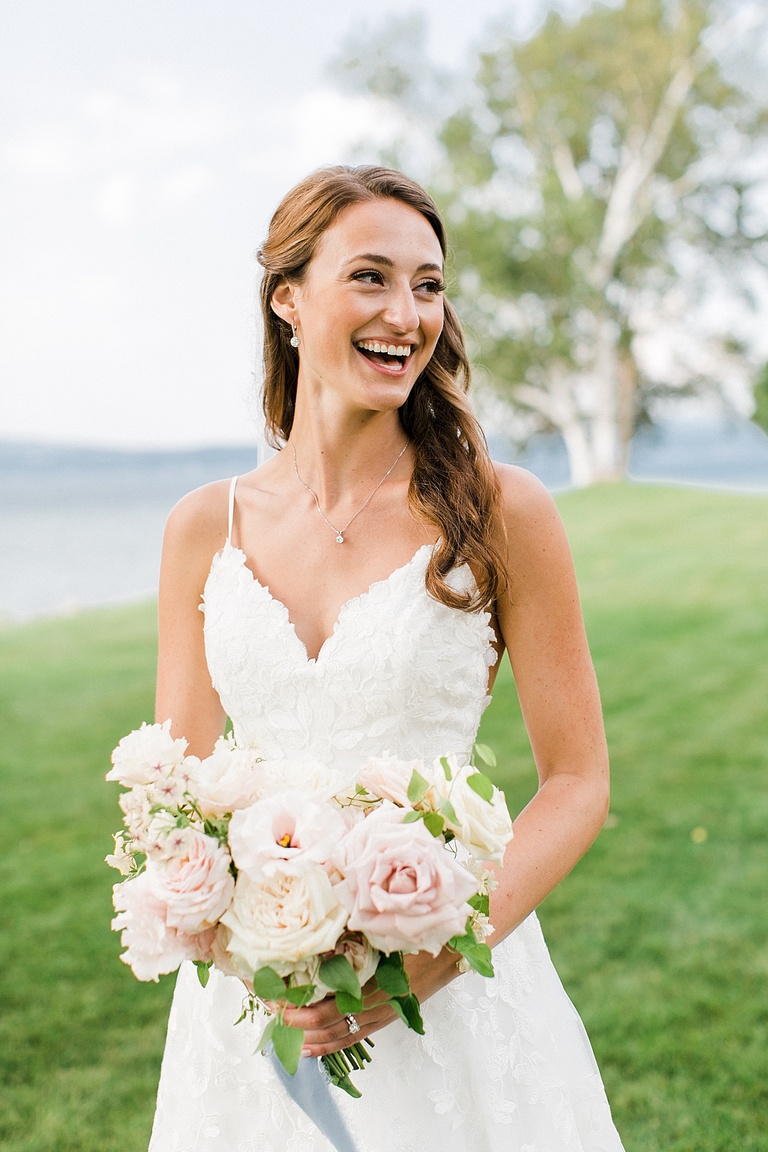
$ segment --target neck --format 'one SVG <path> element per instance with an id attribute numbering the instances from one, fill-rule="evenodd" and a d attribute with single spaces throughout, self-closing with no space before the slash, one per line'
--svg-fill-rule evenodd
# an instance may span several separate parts
<path id="1" fill-rule="evenodd" d="M 346 496 L 356 498 L 360 492 L 374 486 L 392 465 L 408 441 L 397 411 L 350 414 L 344 419 L 334 419 L 314 409 L 311 413 L 297 407 L 287 453 L 286 468 L 293 470 L 294 453 L 301 479 L 310 486 L 324 507 L 332 506 Z"/>

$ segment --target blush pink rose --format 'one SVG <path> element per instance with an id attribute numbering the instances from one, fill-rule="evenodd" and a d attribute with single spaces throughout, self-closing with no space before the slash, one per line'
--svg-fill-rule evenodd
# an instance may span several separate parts
<path id="1" fill-rule="evenodd" d="M 237 868 L 255 879 L 281 872 L 295 874 L 305 869 L 309 863 L 325 863 L 346 831 L 346 824 L 339 811 L 327 803 L 323 803 L 296 790 L 289 790 L 258 802 L 233 814 L 228 831 L 230 849 Z"/>
<path id="2" fill-rule="evenodd" d="M 138 980 L 157 982 L 160 975 L 175 971 L 184 960 L 202 960 L 206 962 L 212 958 L 213 930 L 192 934 L 185 933 L 167 924 L 165 904 L 155 896 L 148 873 L 144 872 L 137 877 L 117 885 L 113 889 L 113 904 L 118 915 L 112 920 L 112 928 L 121 932 L 121 941 L 126 950 L 119 958 L 131 968 Z"/>
<path id="3" fill-rule="evenodd" d="M 183 932 L 197 933 L 213 926 L 230 904 L 234 890 L 234 879 L 230 870 L 231 861 L 228 852 L 214 838 L 188 828 L 180 841 L 179 854 L 162 860 L 150 859 L 147 864 L 146 874 L 153 893 L 165 906 L 167 924 Z"/>
<path id="4" fill-rule="evenodd" d="M 434 956 L 453 935 L 462 934 L 472 910 L 467 901 L 477 890 L 477 881 L 445 848 L 442 839 L 433 837 L 421 822 L 402 824 L 403 810 L 386 801 L 347 834 L 332 860 L 343 879 L 334 886 L 334 893 L 349 913 L 348 929 L 362 931 L 372 945 L 385 953 L 428 951 Z"/>

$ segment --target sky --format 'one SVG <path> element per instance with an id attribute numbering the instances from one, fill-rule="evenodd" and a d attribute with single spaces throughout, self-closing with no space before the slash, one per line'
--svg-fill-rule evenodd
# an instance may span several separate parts
<path id="1" fill-rule="evenodd" d="M 414 0 L 378 0 L 374 7 L 355 0 L 269 0 L 3 0 L 0 16 L 0 249 L 0 438 L 135 448 L 252 442 L 256 426 L 258 358 L 256 249 L 278 200 L 303 174 L 320 165 L 349 160 L 351 145 L 373 127 L 369 104 L 335 89 L 327 65 L 351 34 L 377 27 L 383 18 L 420 11 Z M 431 57 L 443 65 L 460 65 L 498 19 L 510 20 L 510 0 L 437 0 L 426 5 Z M 532 25 L 545 0 L 524 0 L 513 7 L 518 26 Z"/>

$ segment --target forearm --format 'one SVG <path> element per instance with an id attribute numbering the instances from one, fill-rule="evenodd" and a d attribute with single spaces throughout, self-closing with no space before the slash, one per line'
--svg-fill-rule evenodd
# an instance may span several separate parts
<path id="1" fill-rule="evenodd" d="M 556 773 L 547 780 L 514 822 L 514 837 L 507 847 L 503 864 L 496 871 L 498 886 L 490 895 L 490 917 L 494 931 L 488 942 L 492 947 L 515 929 L 555 888 L 590 847 L 604 823 L 608 806 L 607 772 L 587 779 L 577 774 Z"/>

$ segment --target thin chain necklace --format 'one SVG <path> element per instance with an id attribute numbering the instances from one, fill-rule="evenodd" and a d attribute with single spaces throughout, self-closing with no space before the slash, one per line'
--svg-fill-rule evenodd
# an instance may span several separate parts
<path id="1" fill-rule="evenodd" d="M 333 525 L 323 511 L 316 493 L 301 477 L 298 468 L 295 445 L 292 445 L 296 477 L 303 486 L 312 496 L 318 511 L 323 519 L 334 532 L 337 544 L 341 544 L 345 542 L 344 534 L 350 525 L 367 506 L 380 487 L 392 472 L 408 447 L 407 441 L 393 463 L 364 502 L 345 525 L 339 529 Z"/>

